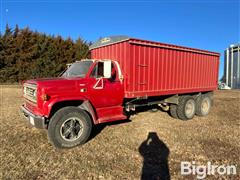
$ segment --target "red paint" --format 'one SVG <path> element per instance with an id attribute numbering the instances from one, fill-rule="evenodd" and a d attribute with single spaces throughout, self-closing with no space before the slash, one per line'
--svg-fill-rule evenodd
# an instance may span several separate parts
<path id="1" fill-rule="evenodd" d="M 96 113 L 97 120 L 94 122 L 95 124 L 108 121 L 111 121 L 112 118 L 117 118 L 118 120 L 127 118 L 123 114 L 123 106 L 122 108 L 124 89 L 123 91 L 123 86 L 118 77 L 115 82 L 112 82 L 108 79 L 103 79 L 104 87 L 103 89 L 95 89 L 93 88 L 97 81 L 98 80 L 90 76 L 90 71 L 85 78 L 59 78 L 43 79 L 29 80 L 25 83 L 37 84 L 38 90 L 37 100 L 37 104 L 26 100 L 25 107 L 36 115 L 40 116 L 49 117 L 52 108 L 54 104 L 65 101 L 84 101 L 88 100 L 95 109 Z M 45 93 L 50 97 L 48 101 L 43 101 L 41 96 Z M 82 88 L 86 88 L 86 92 L 80 92 L 80 89 L 84 89 Z M 96 63 L 95 61 L 89 71 L 92 70 Z M 30 107 L 29 102 L 31 105 Z"/>
<path id="2" fill-rule="evenodd" d="M 125 41 L 97 48 L 91 50 L 91 58 L 96 59 L 110 59 L 119 62 L 124 75 L 124 85 L 125 89 L 124 96 L 126 98 L 130 98 L 142 96 L 155 96 L 178 93 L 198 92 L 215 90 L 217 87 L 218 77 L 219 53 L 168 44 L 135 39 L 130 38 Z"/>
<path id="3" fill-rule="evenodd" d="M 26 100 L 25 107 L 31 112 L 36 115 L 48 118 L 53 106 L 57 103 L 67 101 L 77 101 L 81 102 L 85 101 L 89 101 L 94 110 L 96 119 L 94 121 L 95 124 L 109 121 L 121 120 L 127 117 L 123 115 L 124 101 L 125 98 L 130 98 L 150 96 L 157 96 L 173 94 L 180 94 L 196 92 L 212 91 L 217 88 L 218 74 L 219 58 L 220 54 L 213 52 L 173 45 L 130 38 L 127 40 L 95 48 L 91 50 L 92 59 L 96 59 L 92 65 L 85 78 L 61 78 L 43 79 L 29 80 L 25 83 L 37 84 L 37 104 Z M 120 72 L 117 69 L 117 80 L 112 83 L 109 79 L 103 78 L 103 89 L 94 89 L 94 85 L 99 80 L 90 76 L 91 72 L 98 61 L 98 60 L 109 59 L 117 62 L 120 66 L 123 76 L 123 82 L 118 76 Z M 46 94 L 50 97 L 48 101 L 42 101 L 42 94 Z M 87 90 L 81 93 L 81 89 Z M 114 64 L 116 70 L 117 64 Z"/>

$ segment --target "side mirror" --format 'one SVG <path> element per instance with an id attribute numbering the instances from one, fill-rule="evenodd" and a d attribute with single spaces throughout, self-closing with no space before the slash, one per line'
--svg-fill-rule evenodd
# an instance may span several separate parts
<path id="1" fill-rule="evenodd" d="M 104 78 L 111 78 L 111 61 L 104 61 L 104 73 L 103 71 Z"/>

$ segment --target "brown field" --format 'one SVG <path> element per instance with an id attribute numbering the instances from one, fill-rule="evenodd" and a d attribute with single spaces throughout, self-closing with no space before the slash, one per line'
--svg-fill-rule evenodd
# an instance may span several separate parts
<path id="1" fill-rule="evenodd" d="M 192 120 L 185 122 L 171 118 L 167 113 L 160 111 L 154 113 L 148 111 L 139 113 L 131 117 L 129 121 L 124 121 L 116 123 L 109 123 L 96 127 L 91 139 L 84 145 L 72 149 L 62 150 L 55 150 L 48 141 L 46 132 L 31 127 L 20 114 L 19 107 L 23 102 L 19 86 L 12 86 L 2 85 L 0 88 L 0 101 L 1 119 L 0 121 L 1 161 L 0 165 L 1 179 L 115 179 L 141 179 L 141 174 L 153 170 L 161 174 L 170 174 L 171 179 L 196 179 L 196 176 L 181 176 L 180 171 L 180 161 L 194 161 L 198 164 L 206 165 L 209 160 L 213 164 L 237 165 L 238 176 L 225 176 L 224 179 L 236 179 L 240 178 L 239 174 L 240 158 L 239 160 L 240 148 L 240 91 L 217 91 L 214 96 L 215 102 L 211 112 L 207 117 L 196 117 Z M 152 139 L 152 146 L 148 146 L 145 141 L 149 135 Z M 215 179 L 215 176 L 209 176 L 209 179 Z"/>

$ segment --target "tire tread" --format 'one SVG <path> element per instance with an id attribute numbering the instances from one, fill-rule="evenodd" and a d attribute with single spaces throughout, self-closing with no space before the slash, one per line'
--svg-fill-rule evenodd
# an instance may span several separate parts
<path id="1" fill-rule="evenodd" d="M 81 115 L 86 122 L 86 124 L 90 130 L 91 132 L 92 127 L 92 123 L 91 119 L 88 114 L 85 111 L 73 106 L 67 106 L 69 107 L 65 107 L 57 111 L 52 117 L 49 123 L 48 128 L 48 138 L 51 144 L 52 144 L 57 148 L 69 148 L 82 144 L 86 142 L 90 135 L 90 133 L 89 131 L 81 141 L 81 142 L 74 143 L 71 147 L 71 145 L 67 146 L 67 147 L 60 142 L 59 141 L 59 137 L 56 137 L 55 128 L 56 127 L 58 122 L 65 116 L 70 113 L 77 113 Z"/>
<path id="2" fill-rule="evenodd" d="M 171 116 L 176 119 L 178 119 L 179 118 L 177 112 L 177 105 L 176 104 L 172 104 L 170 107 L 170 111 L 169 111 Z"/>
<path id="3" fill-rule="evenodd" d="M 186 102 L 190 99 L 194 99 L 193 97 L 189 95 L 184 95 L 186 96 L 181 96 L 179 99 L 179 103 L 177 107 L 177 114 L 179 118 L 179 119 L 184 120 L 189 120 L 189 119 L 185 114 L 185 108 Z"/>

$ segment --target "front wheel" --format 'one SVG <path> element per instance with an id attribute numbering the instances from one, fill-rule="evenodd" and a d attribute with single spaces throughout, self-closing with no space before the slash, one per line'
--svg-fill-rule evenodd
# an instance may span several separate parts
<path id="1" fill-rule="evenodd" d="M 51 119 L 49 123 L 48 130 L 48 136 L 51 143 L 57 148 L 69 148 L 85 143 L 89 137 L 92 129 L 92 123 L 91 119 L 87 113 L 83 110 L 80 109 L 76 107 L 66 107 L 57 111 Z"/>

